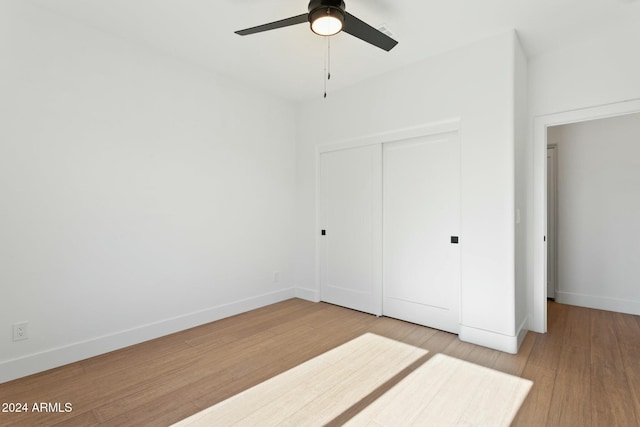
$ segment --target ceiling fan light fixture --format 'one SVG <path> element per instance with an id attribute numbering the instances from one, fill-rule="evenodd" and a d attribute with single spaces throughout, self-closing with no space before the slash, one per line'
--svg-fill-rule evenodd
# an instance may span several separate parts
<path id="1" fill-rule="evenodd" d="M 310 13 L 311 30 L 315 33 L 322 36 L 332 36 L 342 31 L 344 23 L 344 13 L 339 9 L 331 7 L 317 9 Z"/>

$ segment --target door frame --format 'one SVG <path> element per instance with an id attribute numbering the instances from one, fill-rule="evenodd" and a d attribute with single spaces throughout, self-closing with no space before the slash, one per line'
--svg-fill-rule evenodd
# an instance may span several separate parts
<path id="1" fill-rule="evenodd" d="M 534 117 L 533 134 L 533 251 L 533 281 L 529 301 L 529 329 L 534 332 L 547 333 L 547 291 L 546 287 L 547 267 L 547 172 L 546 168 L 547 158 L 547 127 L 575 123 L 636 113 L 640 112 L 640 99 L 634 99 L 625 101 L 550 114 Z"/>
<path id="2" fill-rule="evenodd" d="M 460 117 L 445 120 L 373 134 L 365 136 L 336 141 L 331 141 L 317 145 L 315 152 L 315 246 L 315 287 L 317 294 L 317 301 L 322 301 L 321 288 L 321 243 L 320 226 L 321 217 L 320 194 L 321 179 L 320 158 L 322 153 L 377 144 L 381 144 L 419 137 L 428 136 L 455 131 L 459 132 L 459 138 L 463 137 L 460 132 L 461 124 Z M 382 305 L 383 285 L 381 280 L 379 285 L 380 299 L 379 316 L 382 315 Z M 381 267 L 383 262 L 381 249 L 379 262 Z"/>
<path id="3" fill-rule="evenodd" d="M 557 287 L 558 270 L 557 265 L 558 260 L 557 253 L 557 242 L 558 216 L 557 214 L 558 210 L 557 187 L 558 161 L 557 157 L 558 153 L 558 145 L 554 143 L 547 145 L 547 156 L 549 156 L 549 152 L 552 152 L 552 164 L 553 172 L 552 176 L 554 181 L 551 186 L 553 206 L 547 206 L 547 218 L 551 217 L 553 219 L 552 232 L 549 229 L 549 224 L 547 224 L 547 239 L 548 243 L 547 248 L 547 266 L 550 257 L 553 261 L 553 270 L 552 274 L 553 280 L 553 296 L 554 300 Z M 551 244 L 553 250 L 551 256 L 549 256 L 549 244 Z M 547 181 L 549 178 L 549 165 L 547 162 Z M 548 280 L 547 278 L 547 298 L 550 297 L 549 293 Z M 547 192 L 549 188 L 547 185 Z"/>

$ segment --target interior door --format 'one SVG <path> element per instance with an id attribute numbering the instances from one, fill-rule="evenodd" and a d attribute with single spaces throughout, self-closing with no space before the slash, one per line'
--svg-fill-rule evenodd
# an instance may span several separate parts
<path id="1" fill-rule="evenodd" d="M 382 310 L 382 250 L 381 246 L 382 230 L 382 151 L 381 144 L 320 153 L 320 269 L 321 299 L 327 302 L 373 314 L 380 315 Z"/>
<path id="2" fill-rule="evenodd" d="M 383 189 L 383 231 L 384 287 L 383 314 L 389 316 L 455 333 L 459 333 L 460 291 L 460 253 L 459 244 L 464 244 L 463 236 L 459 236 L 460 224 L 460 145 L 457 131 L 384 144 Z"/>
<path id="3" fill-rule="evenodd" d="M 557 210 L 556 205 L 556 179 L 557 167 L 556 156 L 557 150 L 556 146 L 549 146 L 547 149 L 547 241 L 547 298 L 555 299 L 557 270 L 556 263 L 556 214 Z"/>

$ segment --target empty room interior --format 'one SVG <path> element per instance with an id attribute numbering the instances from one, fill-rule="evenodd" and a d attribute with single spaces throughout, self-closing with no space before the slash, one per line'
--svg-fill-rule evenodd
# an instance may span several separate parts
<path id="1" fill-rule="evenodd" d="M 390 425 L 639 426 L 640 417 L 640 9 L 638 0 L 491 1 L 291 0 L 268 1 L 80 0 L 0 0 L 0 426 L 258 426 Z"/>

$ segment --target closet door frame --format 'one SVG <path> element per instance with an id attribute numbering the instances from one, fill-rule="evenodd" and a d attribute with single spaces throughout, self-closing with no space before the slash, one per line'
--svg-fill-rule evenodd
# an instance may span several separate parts
<path id="1" fill-rule="evenodd" d="M 333 142 L 329 141 L 316 147 L 315 160 L 315 179 L 316 183 L 315 194 L 315 257 L 315 287 L 317 294 L 317 301 L 321 301 L 321 258 L 322 254 L 321 227 L 321 217 L 320 194 L 321 190 L 320 157 L 322 153 L 359 147 L 400 141 L 412 138 L 428 136 L 455 131 L 459 132 L 459 137 L 462 138 L 460 117 L 446 120 L 374 134 L 366 136 Z M 382 315 L 382 298 L 384 291 L 384 286 L 382 282 L 379 287 L 381 304 L 376 315 Z M 383 266 L 382 250 L 380 250 L 380 266 Z M 381 204 L 380 209 L 382 209 L 382 199 Z"/>

